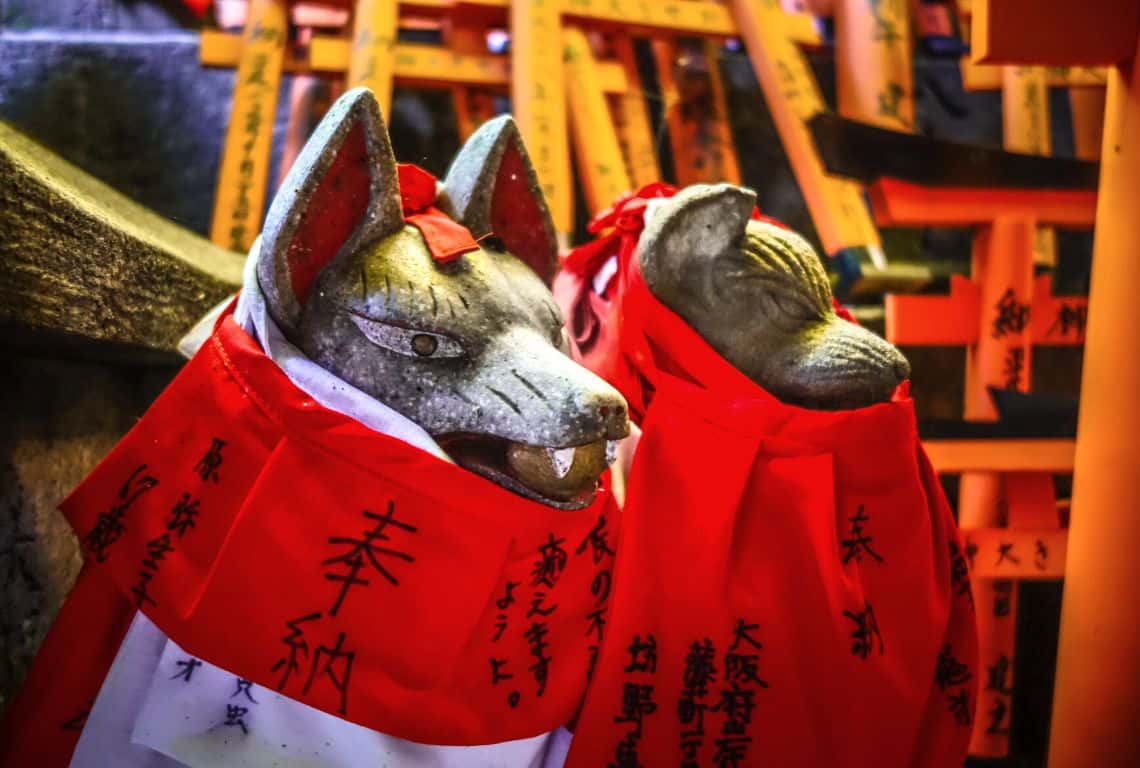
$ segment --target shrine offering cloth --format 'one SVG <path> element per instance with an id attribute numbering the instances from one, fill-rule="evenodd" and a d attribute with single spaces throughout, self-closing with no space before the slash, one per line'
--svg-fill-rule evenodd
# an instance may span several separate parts
<path id="1" fill-rule="evenodd" d="M 620 513 L 605 489 L 586 510 L 566 512 L 524 499 L 429 453 L 327 408 L 298 388 L 226 311 L 213 334 L 139 422 L 61 506 L 85 548 L 86 564 L 3 727 L 0 765 L 65 765 L 136 610 L 141 611 L 185 653 L 317 709 L 401 739 L 435 745 L 487 745 L 544 734 L 570 721 L 580 708 L 606 602 L 598 585 L 610 579 Z"/>
<path id="2" fill-rule="evenodd" d="M 636 229 L 610 241 L 619 263 L 609 293 L 620 297 L 618 329 L 609 328 L 610 349 L 592 351 L 610 364 L 614 382 L 641 412 L 642 438 L 633 459 L 605 638 L 568 757 L 569 768 L 606 766 L 962 766 L 976 703 L 977 645 L 973 601 L 960 540 L 939 483 L 918 441 L 913 407 L 904 382 L 890 402 L 856 410 L 829 412 L 790 407 L 776 400 L 720 357 L 686 323 L 654 298 L 636 268 Z M 573 313 L 578 296 L 562 293 L 564 312 Z M 577 275 L 589 287 L 592 274 Z"/>

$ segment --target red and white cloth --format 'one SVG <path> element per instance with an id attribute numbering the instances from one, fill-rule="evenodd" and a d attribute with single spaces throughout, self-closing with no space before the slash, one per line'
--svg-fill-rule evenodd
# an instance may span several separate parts
<path id="1" fill-rule="evenodd" d="M 400 765 L 559 765 L 566 749 L 563 726 L 577 714 L 602 627 L 593 617 L 606 608 L 599 584 L 609 581 L 621 515 L 607 490 L 586 510 L 569 513 L 523 499 L 452 464 L 419 427 L 314 365 L 280 336 L 262 305 L 249 267 L 240 308 L 224 312 L 210 338 L 134 428 L 61 506 L 84 545 L 87 562 L 2 727 L 0 765 L 108 764 L 160 766 L 169 758 L 190 765 L 249 765 L 301 759 L 326 766 L 399 759 Z"/>

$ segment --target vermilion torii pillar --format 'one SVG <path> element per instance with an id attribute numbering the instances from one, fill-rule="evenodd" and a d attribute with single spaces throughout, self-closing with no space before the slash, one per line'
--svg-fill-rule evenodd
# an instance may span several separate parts
<path id="1" fill-rule="evenodd" d="M 1109 75 L 1074 475 L 1074 482 L 1049 760 L 1050 768 L 1073 768 L 1135 765 L 1140 746 L 1140 562 L 1136 549 L 1140 535 L 1140 359 L 1135 340 L 1137 256 L 1140 251 L 1140 4 L 1137 0 L 1087 0 L 1078 4 L 1059 0 L 984 0 L 975 4 L 973 47 L 979 60 L 989 63 L 1037 63 L 1051 65 L 1110 65 Z"/>

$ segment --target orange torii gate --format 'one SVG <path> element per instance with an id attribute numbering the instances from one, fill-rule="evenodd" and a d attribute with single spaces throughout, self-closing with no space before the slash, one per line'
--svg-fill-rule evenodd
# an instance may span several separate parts
<path id="1" fill-rule="evenodd" d="M 1053 0 L 976 0 L 973 9 L 972 49 L 977 62 L 1058 66 L 1105 66 L 1109 68 L 1077 444 L 1049 760 L 1051 768 L 1134 765 L 1140 747 L 1140 602 L 1135 598 L 1140 568 L 1134 549 L 1140 537 L 1140 405 L 1134 395 L 1140 388 L 1140 358 L 1130 340 L 1135 314 L 1135 263 L 1140 244 L 1138 180 L 1140 173 L 1140 8 L 1138 0 L 1090 0 L 1077 4 Z"/>
<path id="2" fill-rule="evenodd" d="M 237 67 L 230 124 L 223 147 L 211 234 L 213 242 L 240 251 L 247 250 L 257 233 L 266 200 L 273 124 L 282 73 L 311 74 L 344 78 L 344 87 L 365 85 L 375 90 L 385 110 L 389 110 L 393 83 L 452 89 L 461 137 L 467 136 L 489 113 L 489 106 L 476 98 L 483 92 L 507 92 L 511 83 L 510 57 L 488 53 L 481 37 L 489 27 L 505 24 L 506 0 L 479 3 L 474 1 L 401 3 L 444 32 L 445 46 L 397 41 L 398 18 L 392 0 L 357 0 L 348 36 L 313 35 L 303 44 L 290 44 L 290 12 L 288 0 L 250 0 L 242 35 L 207 29 L 200 36 L 200 60 L 206 66 Z M 626 70 L 617 62 L 603 62 L 599 67 L 598 83 L 605 94 L 625 94 Z M 462 9 L 462 23 L 452 18 Z"/>
<path id="3" fill-rule="evenodd" d="M 1052 296 L 1050 274 L 1034 277 L 1034 248 L 1038 224 L 1091 229 L 1094 220 L 1095 196 L 1091 191 L 975 188 L 930 188 L 884 179 L 871 186 L 870 195 L 878 223 L 883 226 L 976 226 L 971 278 L 952 276 L 949 296 L 887 295 L 885 303 L 886 337 L 895 344 L 967 346 L 964 418 L 973 421 L 997 420 L 990 389 L 1029 391 L 1032 349 L 1038 345 L 1076 345 L 1083 344 L 1087 298 Z M 1064 541 L 1053 487 L 1052 466 L 1008 474 L 985 471 L 963 473 L 961 478 L 958 517 L 973 574 L 984 677 L 970 751 L 975 756 L 998 757 L 1008 753 L 1010 697 L 1015 672 L 1014 633 L 1017 600 L 1010 579 L 1059 577 L 1063 570 Z"/>

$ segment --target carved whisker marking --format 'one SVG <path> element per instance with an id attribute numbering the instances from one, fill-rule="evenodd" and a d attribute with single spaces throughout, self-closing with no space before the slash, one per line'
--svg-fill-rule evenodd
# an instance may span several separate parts
<path id="1" fill-rule="evenodd" d="M 407 283 L 409 291 L 409 305 L 412 311 L 416 310 L 415 309 L 415 301 L 414 296 L 415 292 L 415 288 L 412 282 L 408 281 Z"/>
<path id="2" fill-rule="evenodd" d="M 465 297 L 460 292 L 457 295 L 464 307 L 464 309 L 469 309 L 469 304 Z"/>
<path id="3" fill-rule="evenodd" d="M 434 286 L 429 285 L 429 292 L 431 296 L 432 302 L 432 311 L 433 317 L 438 315 L 438 301 L 434 290 Z"/>
<path id="4" fill-rule="evenodd" d="M 486 388 L 509 406 L 516 414 L 521 415 L 521 411 L 516 403 L 503 393 L 495 388 L 487 386 Z"/>
<path id="5" fill-rule="evenodd" d="M 386 274 L 384 277 L 386 294 L 385 305 L 390 307 L 391 301 L 391 286 L 389 277 Z"/>
<path id="6" fill-rule="evenodd" d="M 462 400 L 473 407 L 477 409 L 479 408 L 478 404 L 473 401 L 459 390 L 457 389 L 452 389 L 453 393 Z"/>
<path id="7" fill-rule="evenodd" d="M 456 316 L 454 308 L 450 298 L 449 297 L 446 299 L 447 303 L 449 312 L 451 317 L 455 318 Z"/>
<path id="8" fill-rule="evenodd" d="M 520 374 L 516 370 L 512 369 L 511 373 L 518 381 L 538 398 L 545 403 L 547 403 L 547 399 L 543 392 L 536 387 L 524 377 Z"/>

